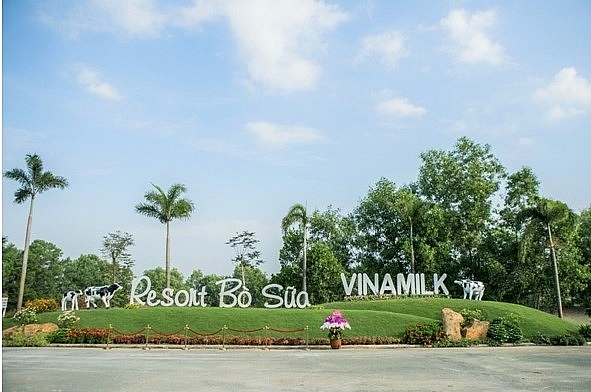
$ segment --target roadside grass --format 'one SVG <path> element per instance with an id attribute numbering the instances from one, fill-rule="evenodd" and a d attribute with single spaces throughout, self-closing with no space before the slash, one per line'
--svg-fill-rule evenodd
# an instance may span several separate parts
<path id="1" fill-rule="evenodd" d="M 526 341 L 540 334 L 549 336 L 575 333 L 578 329 L 578 325 L 546 313 L 522 306 L 508 303 L 441 298 L 396 298 L 380 300 L 348 301 L 329 303 L 306 309 L 226 308 L 170 307 L 144 307 L 136 309 L 123 309 L 123 308 L 80 310 L 75 313 L 81 318 L 76 324 L 76 328 L 97 328 L 106 329 L 110 326 L 119 331 L 129 334 L 144 330 L 148 325 L 155 331 L 168 334 L 182 330 L 187 327 L 202 334 L 212 334 L 227 326 L 226 336 L 242 336 L 297 337 L 313 339 L 326 338 L 326 331 L 319 329 L 324 319 L 334 309 L 341 309 L 353 329 L 344 332 L 344 338 L 365 337 L 379 337 L 402 338 L 408 326 L 423 323 L 434 323 L 441 320 L 441 309 L 447 307 L 457 311 L 464 309 L 480 309 L 489 321 L 512 313 L 517 316 Z M 56 322 L 60 311 L 37 314 L 39 322 Z M 4 318 L 3 329 L 15 325 L 13 318 Z M 259 329 L 269 327 L 266 332 Z M 253 332 L 239 332 L 257 330 Z"/>

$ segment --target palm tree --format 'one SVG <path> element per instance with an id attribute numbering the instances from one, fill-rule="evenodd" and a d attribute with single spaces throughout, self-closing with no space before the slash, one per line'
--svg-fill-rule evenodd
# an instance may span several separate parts
<path id="1" fill-rule="evenodd" d="M 415 273 L 414 233 L 414 224 L 419 217 L 420 210 L 422 206 L 421 201 L 410 189 L 402 188 L 396 193 L 396 200 L 394 203 L 394 207 L 402 220 L 408 221 L 410 245 L 410 251 L 411 255 L 410 260 L 411 273 Z"/>
<path id="2" fill-rule="evenodd" d="M 303 232 L 303 253 L 302 276 L 302 289 L 305 293 L 307 289 L 306 277 L 307 273 L 307 233 L 308 219 L 306 207 L 296 202 L 289 210 L 287 214 L 282 221 L 282 229 L 285 235 L 292 225 L 299 224 L 299 225 Z"/>
<path id="3" fill-rule="evenodd" d="M 180 197 L 186 190 L 185 186 L 181 184 L 173 184 L 167 192 L 157 185 L 151 184 L 156 189 L 145 193 L 144 197 L 146 201 L 135 206 L 136 212 L 140 214 L 158 219 L 160 222 L 166 225 L 166 288 L 170 288 L 170 222 L 174 219 L 188 219 L 194 210 L 194 205 L 190 200 Z"/>
<path id="4" fill-rule="evenodd" d="M 526 210 L 525 214 L 536 222 L 541 223 L 545 228 L 548 234 L 549 240 L 550 252 L 552 260 L 555 288 L 556 290 L 556 298 L 559 318 L 563 318 L 563 314 L 558 270 L 555 246 L 551 227 L 565 221 L 573 219 L 573 214 L 566 204 L 548 199 L 544 198 L 539 198 L 534 207 Z"/>
<path id="5" fill-rule="evenodd" d="M 46 190 L 53 188 L 63 189 L 68 186 L 68 182 L 64 177 L 56 176 L 49 171 L 43 172 L 43 163 L 40 157 L 36 154 L 28 154 L 25 158 L 27 166 L 27 170 L 17 168 L 4 172 L 5 177 L 16 181 L 22 186 L 15 191 L 15 202 L 21 204 L 30 198 L 29 214 L 27 223 L 22 267 L 17 304 L 17 311 L 21 310 L 22 306 L 27 268 L 29 248 L 31 235 L 33 211 L 35 197 Z"/>

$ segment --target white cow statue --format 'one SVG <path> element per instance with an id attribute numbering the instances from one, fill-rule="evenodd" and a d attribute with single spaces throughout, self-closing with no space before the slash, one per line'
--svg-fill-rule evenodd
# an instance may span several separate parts
<path id="1" fill-rule="evenodd" d="M 484 283 L 480 281 L 473 281 L 469 279 L 464 279 L 460 280 L 456 280 L 453 282 L 462 286 L 464 295 L 463 299 L 469 298 L 467 299 L 471 300 L 474 298 L 474 300 L 482 300 L 485 288 Z"/>
<path id="2" fill-rule="evenodd" d="M 71 308 L 71 310 L 77 310 L 79 309 L 78 302 L 78 297 L 83 294 L 82 290 L 77 290 L 73 291 L 69 291 L 64 293 L 62 297 L 61 304 L 61 310 L 66 312 L 67 308 L 67 303 L 70 302 L 72 303 Z"/>
<path id="3" fill-rule="evenodd" d="M 93 286 L 89 287 L 84 290 L 86 307 L 88 309 L 91 303 L 96 310 L 97 307 L 96 300 L 102 300 L 106 308 L 109 309 L 110 307 L 110 301 L 116 292 L 122 288 L 122 286 L 116 283 L 106 286 Z"/>

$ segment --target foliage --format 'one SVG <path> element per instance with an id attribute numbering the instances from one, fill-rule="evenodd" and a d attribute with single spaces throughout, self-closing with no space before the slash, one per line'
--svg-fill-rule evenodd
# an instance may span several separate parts
<path id="1" fill-rule="evenodd" d="M 20 280 L 17 303 L 17 310 L 20 310 L 23 302 L 27 271 L 29 250 L 32 226 L 32 221 L 34 201 L 37 195 L 49 189 L 65 189 L 68 185 L 68 181 L 63 177 L 55 175 L 48 171 L 44 171 L 43 163 L 39 155 L 35 154 L 27 154 L 25 158 L 27 169 L 25 170 L 17 168 L 4 172 L 4 177 L 11 179 L 20 184 L 20 188 L 15 191 L 15 203 L 20 204 L 30 199 L 29 213 L 26 227 L 25 242 Z"/>
<path id="2" fill-rule="evenodd" d="M 256 244 L 260 241 L 255 238 L 255 233 L 244 230 L 242 233 L 238 233 L 227 241 L 226 244 L 231 246 L 235 251 L 236 255 L 232 260 L 241 271 L 242 282 L 246 287 L 245 272 L 245 268 L 250 267 L 255 267 L 263 263 L 263 260 L 260 258 L 261 252 L 256 249 Z"/>
<path id="3" fill-rule="evenodd" d="M 54 343 L 67 343 L 67 334 L 70 329 L 71 328 L 59 328 L 58 330 L 51 332 L 47 334 L 46 339 L 49 343 L 53 344 Z"/>
<path id="4" fill-rule="evenodd" d="M 302 245 L 300 249 L 302 250 L 302 265 L 301 269 L 302 273 L 302 291 L 307 291 L 307 253 L 308 245 L 307 247 L 308 227 L 309 220 L 306 207 L 302 204 L 296 203 L 290 207 L 286 216 L 282 219 L 281 226 L 284 236 L 288 234 L 290 231 L 294 231 L 293 227 L 294 225 L 298 227 L 295 231 L 302 234 Z"/>
<path id="5" fill-rule="evenodd" d="M 76 314 L 74 311 L 70 310 L 71 311 L 65 311 L 58 316 L 57 319 L 57 325 L 62 329 L 67 329 L 72 328 L 74 324 L 80 320 L 80 319 Z"/>
<path id="6" fill-rule="evenodd" d="M 136 212 L 143 215 L 157 219 L 166 226 L 166 260 L 165 264 L 166 276 L 166 282 L 165 287 L 170 288 L 171 281 L 170 258 L 170 222 L 175 219 L 189 219 L 195 208 L 193 203 L 188 199 L 180 197 L 188 189 L 182 184 L 173 184 L 166 193 L 159 185 L 151 184 L 156 189 L 145 193 L 144 197 L 146 201 L 135 206 Z"/>
<path id="7" fill-rule="evenodd" d="M 109 334 L 109 330 L 105 329 L 95 328 L 83 328 L 79 329 L 73 328 L 68 331 L 66 335 L 66 339 L 67 343 L 80 344 L 106 344 L 108 339 Z"/>
<path id="8" fill-rule="evenodd" d="M 517 343 L 523 339 L 523 333 L 519 325 L 518 318 L 513 314 L 508 314 L 503 317 L 497 318 L 491 321 L 488 332 L 487 337 L 499 343 Z"/>
<path id="9" fill-rule="evenodd" d="M 3 340 L 3 346 L 10 347 L 44 347 L 48 345 L 48 341 L 45 334 L 41 333 L 30 335 L 32 336 L 27 336 L 22 332 L 19 331 L 14 334 L 11 339 Z"/>
<path id="10" fill-rule="evenodd" d="M 578 333 L 588 341 L 591 341 L 591 323 L 589 324 L 584 324 L 580 325 L 578 332 Z"/>
<path id="11" fill-rule="evenodd" d="M 320 328 L 328 330 L 328 336 L 330 340 L 337 339 L 341 339 L 344 329 L 351 329 L 349 323 L 345 317 L 343 317 L 342 312 L 337 310 L 334 310 L 331 315 L 325 318 L 324 322 Z"/>
<path id="12" fill-rule="evenodd" d="M 134 245 L 134 240 L 132 235 L 126 232 L 117 231 L 114 233 L 110 233 L 103 237 L 101 253 L 111 261 L 113 270 L 112 275 L 112 283 L 116 283 L 121 280 L 117 278 L 118 268 L 118 264 L 124 264 L 129 268 L 133 267 L 133 262 L 131 256 L 127 251 L 127 248 Z"/>
<path id="13" fill-rule="evenodd" d="M 464 320 L 461 326 L 464 327 L 472 324 L 473 320 L 478 320 L 482 321 L 487 320 L 487 319 L 484 313 L 485 312 L 480 309 L 468 309 L 464 308 L 458 312 L 463 316 Z"/>
<path id="14" fill-rule="evenodd" d="M 36 309 L 26 307 L 16 312 L 13 317 L 19 325 L 24 326 L 24 325 L 33 324 L 38 322 L 37 314 L 35 310 Z"/>
<path id="15" fill-rule="evenodd" d="M 30 300 L 25 303 L 25 307 L 35 310 L 36 313 L 50 312 L 57 311 L 60 307 L 55 299 L 51 298 L 40 298 L 38 299 Z"/>
<path id="16" fill-rule="evenodd" d="M 418 344 L 426 346 L 431 346 L 443 340 L 447 337 L 443 329 L 442 324 L 438 322 L 431 323 L 411 325 L 407 327 L 403 341 L 407 344 Z"/>

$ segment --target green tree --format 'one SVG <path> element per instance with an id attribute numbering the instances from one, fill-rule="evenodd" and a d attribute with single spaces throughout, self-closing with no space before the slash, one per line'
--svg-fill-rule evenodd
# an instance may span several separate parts
<path id="1" fill-rule="evenodd" d="M 399 216 L 401 221 L 408 225 L 409 235 L 408 233 L 410 254 L 410 272 L 415 273 L 414 229 L 417 222 L 420 218 L 420 215 L 423 204 L 418 196 L 411 191 L 409 187 L 402 188 L 395 192 L 395 196 L 394 207 Z"/>
<path id="2" fill-rule="evenodd" d="M 245 267 L 255 267 L 263 263 L 263 261 L 260 257 L 261 252 L 256 249 L 256 244 L 260 241 L 255 238 L 255 233 L 244 230 L 242 233 L 237 233 L 226 242 L 226 244 L 231 246 L 235 251 L 236 255 L 232 260 L 241 271 L 241 276 L 242 284 L 246 286 L 245 273 Z"/>
<path id="3" fill-rule="evenodd" d="M 167 192 L 157 185 L 152 184 L 155 190 L 145 193 L 144 197 L 146 201 L 135 206 L 136 212 L 143 215 L 157 219 L 162 223 L 166 225 L 166 288 L 170 287 L 170 222 L 174 219 L 189 219 L 194 209 L 193 203 L 188 199 L 182 198 L 182 194 L 186 192 L 186 187 L 181 184 L 173 184 Z"/>
<path id="4" fill-rule="evenodd" d="M 2 237 L 2 295 L 9 298 L 8 308 L 12 309 L 15 308 L 15 299 L 18 295 L 18 284 L 21 264 L 22 262 L 22 251 L 17 248 L 14 244 L 7 241 L 6 237 Z"/>
<path id="5" fill-rule="evenodd" d="M 117 283 L 118 264 L 125 263 L 130 267 L 134 266 L 131 258 L 131 254 L 127 252 L 127 248 L 134 245 L 134 240 L 132 235 L 126 232 L 117 231 L 114 233 L 110 233 L 103 237 L 101 252 L 103 256 L 111 260 L 113 272 L 112 270 L 113 283 Z"/>
<path id="6" fill-rule="evenodd" d="M 302 270 L 302 290 L 307 292 L 306 274 L 307 276 L 307 246 L 308 224 L 308 217 L 306 208 L 303 204 L 296 203 L 290 207 L 287 214 L 283 219 L 281 225 L 284 235 L 289 231 L 292 230 L 294 225 L 298 226 L 302 236 L 302 249 L 303 253 Z"/>
<path id="7" fill-rule="evenodd" d="M 360 259 L 361 269 L 373 273 L 383 273 L 395 271 L 408 271 L 410 266 L 405 261 L 405 255 L 402 242 L 404 234 L 400 217 L 395 207 L 397 190 L 396 185 L 388 179 L 381 178 L 374 187 L 371 187 L 366 197 L 362 199 L 353 214 L 359 233 L 358 245 L 360 252 Z"/>
<path id="8" fill-rule="evenodd" d="M 160 294 L 164 288 L 171 288 L 176 291 L 178 290 L 185 289 L 184 278 L 182 273 L 176 268 L 172 268 L 170 272 L 169 280 L 169 284 L 167 287 L 167 278 L 166 271 L 161 267 L 155 267 L 157 268 L 149 269 L 144 271 L 143 275 L 148 277 L 151 282 L 151 289 L 155 291 Z"/>
<path id="9" fill-rule="evenodd" d="M 258 307 L 263 307 L 266 299 L 262 295 L 262 289 L 268 284 L 268 280 L 264 272 L 259 268 L 253 265 L 236 265 L 234 270 L 233 277 L 239 279 L 242 277 L 243 281 L 248 281 L 248 286 L 245 285 L 252 296 L 252 301 L 251 306 Z"/>
<path id="10" fill-rule="evenodd" d="M 25 159 L 27 166 L 26 170 L 15 168 L 4 173 L 4 177 L 14 180 L 20 184 L 20 188 L 16 189 L 14 202 L 20 204 L 30 199 L 28 219 L 26 229 L 25 241 L 17 305 L 17 311 L 21 310 L 22 306 L 25 286 L 30 241 L 31 237 L 32 223 L 34 202 L 37 195 L 49 189 L 65 189 L 68 185 L 68 181 L 63 177 L 57 176 L 48 171 L 43 171 L 43 163 L 40 157 L 36 154 L 28 154 Z"/>
<path id="11" fill-rule="evenodd" d="M 313 243 L 309 253 L 309 275 L 310 284 L 309 299 L 312 304 L 316 304 L 341 300 L 343 299 L 343 291 L 340 274 L 344 273 L 348 276 L 347 272 L 344 268 L 338 261 L 328 244 L 324 243 Z"/>
<path id="12" fill-rule="evenodd" d="M 228 278 L 227 276 L 213 274 L 205 275 L 199 270 L 194 270 L 191 274 L 187 279 L 186 284 L 188 288 L 193 288 L 200 292 L 201 287 L 206 287 L 205 303 L 209 306 L 215 307 L 219 306 L 219 286 L 215 283 L 219 281 Z"/>
<path id="13" fill-rule="evenodd" d="M 561 202 L 556 201 L 544 198 L 539 198 L 535 206 L 526 211 L 526 216 L 530 217 L 534 223 L 542 224 L 546 230 L 552 263 L 554 282 L 556 293 L 556 301 L 558 316 L 563 319 L 563 314 L 558 265 L 556 253 L 555 239 L 552 233 L 552 227 L 566 221 L 573 221 L 574 215 L 567 205 Z"/>
<path id="14" fill-rule="evenodd" d="M 422 164 L 419 170 L 418 192 L 428 202 L 436 205 L 443 211 L 446 232 L 444 245 L 448 240 L 452 247 L 449 251 L 446 271 L 471 278 L 483 260 L 479 258 L 478 249 L 482 242 L 487 228 L 492 222 L 492 199 L 500 188 L 500 183 L 506 176 L 504 168 L 492 153 L 489 145 L 480 145 L 462 136 L 457 142 L 453 151 L 430 151 L 421 154 Z"/>
<path id="15" fill-rule="evenodd" d="M 353 267 L 355 262 L 357 233 L 354 221 L 352 217 L 346 217 L 342 215 L 339 209 L 335 209 L 329 206 L 327 210 L 323 212 L 317 210 L 313 212 L 310 218 L 309 243 L 320 242 L 327 244 L 341 265 L 348 270 Z"/>

